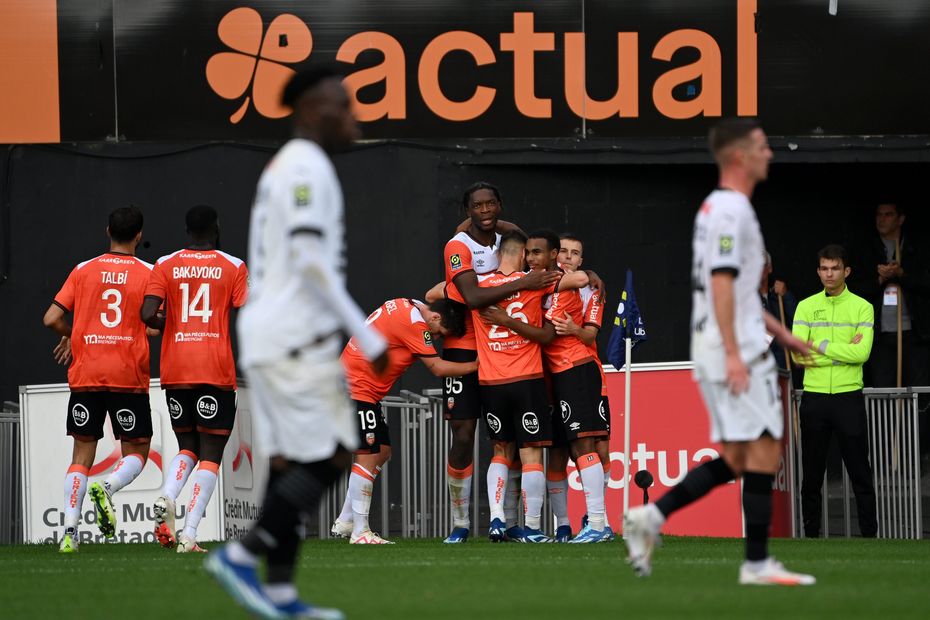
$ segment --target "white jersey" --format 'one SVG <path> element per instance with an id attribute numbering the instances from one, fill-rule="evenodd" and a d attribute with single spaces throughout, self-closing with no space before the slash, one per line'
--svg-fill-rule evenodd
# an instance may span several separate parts
<path id="1" fill-rule="evenodd" d="M 764 242 L 756 215 L 746 195 L 735 191 L 717 189 L 706 198 L 695 218 L 693 244 L 692 287 L 693 292 L 691 354 L 697 378 L 711 381 L 722 381 L 726 380 L 725 357 L 722 338 L 716 319 L 710 282 L 714 271 L 731 271 L 734 275 L 734 327 L 741 358 L 747 364 L 753 363 L 768 350 L 762 303 L 758 291 L 764 266 Z"/>
<path id="2" fill-rule="evenodd" d="M 249 239 L 249 259 L 251 282 L 248 301 L 239 317 L 240 362 L 244 366 L 266 363 L 292 355 L 294 351 L 329 338 L 338 353 L 341 343 L 333 336 L 341 330 L 342 321 L 320 298 L 309 291 L 292 263 L 292 234 L 301 231 L 319 235 L 323 255 L 320 259 L 331 268 L 339 285 L 344 286 L 344 211 L 342 191 L 333 165 L 321 147 L 309 140 L 293 139 L 284 146 L 267 165 L 259 181 L 251 216 Z"/>

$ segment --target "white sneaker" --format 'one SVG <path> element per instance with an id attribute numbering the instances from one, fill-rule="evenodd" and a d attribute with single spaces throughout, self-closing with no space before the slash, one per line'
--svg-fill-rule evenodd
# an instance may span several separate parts
<path id="1" fill-rule="evenodd" d="M 656 545 L 661 543 L 659 533 L 662 523 L 661 515 L 653 504 L 632 508 L 624 518 L 623 536 L 628 550 L 628 560 L 637 576 L 644 577 L 651 575 L 651 557 Z"/>
<path id="2" fill-rule="evenodd" d="M 760 568 L 751 569 L 750 562 L 745 562 L 740 566 L 739 585 L 776 585 L 791 586 L 812 585 L 816 584 L 816 578 L 811 575 L 791 572 L 785 569 L 781 562 L 776 561 L 774 557 L 768 557 Z"/>
<path id="3" fill-rule="evenodd" d="M 353 529 L 353 522 L 349 521 L 343 521 L 338 518 L 334 522 L 331 529 L 331 534 L 336 537 L 341 538 L 348 538 L 352 535 Z"/>
<path id="4" fill-rule="evenodd" d="M 378 545 L 389 544 L 396 544 L 383 538 L 378 534 L 369 529 L 364 531 L 357 536 L 353 534 L 350 539 L 350 544 L 374 544 Z"/>
<path id="5" fill-rule="evenodd" d="M 178 532 L 177 537 L 177 553 L 207 553 L 207 551 L 198 545 L 195 539 L 188 536 L 182 532 Z"/>

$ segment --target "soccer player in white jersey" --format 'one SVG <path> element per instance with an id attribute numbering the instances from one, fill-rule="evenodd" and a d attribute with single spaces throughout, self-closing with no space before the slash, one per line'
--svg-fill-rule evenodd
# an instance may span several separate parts
<path id="1" fill-rule="evenodd" d="M 348 332 L 379 373 L 387 366 L 385 339 L 365 322 L 366 318 L 345 290 L 343 200 L 339 182 L 328 154 L 348 145 L 359 134 L 340 75 L 328 68 L 316 68 L 296 74 L 284 89 L 282 102 L 293 109 L 295 136 L 270 161 L 259 182 L 250 222 L 249 257 L 252 278 L 249 298 L 238 319 L 240 362 L 246 373 L 258 435 L 271 457 L 271 471 L 260 519 L 241 542 L 234 542 L 211 554 L 204 566 L 238 602 L 259 617 L 343 618 L 340 611 L 311 606 L 299 600 L 293 574 L 300 542 L 297 530 L 301 514 L 313 511 L 328 488 L 349 465 L 358 439 L 340 358 L 343 330 Z M 267 584 L 259 583 L 256 567 L 261 557 L 267 560 Z"/>
<path id="2" fill-rule="evenodd" d="M 739 573 L 739 584 L 780 585 L 814 585 L 815 577 L 788 571 L 768 553 L 767 547 L 772 508 L 772 485 L 780 462 L 783 421 L 774 360 L 768 352 L 767 331 L 788 350 L 809 357 L 808 345 L 791 334 L 778 320 L 763 310 L 757 289 L 763 267 L 764 242 L 750 198 L 756 184 L 766 179 L 772 153 L 765 134 L 756 120 L 743 118 L 720 121 L 709 133 L 709 143 L 720 172 L 718 188 L 707 197 L 697 213 L 694 224 L 692 280 L 693 299 L 691 353 L 703 400 L 710 416 L 713 441 L 723 443 L 723 455 L 690 471 L 683 480 L 655 503 L 631 509 L 623 522 L 630 563 L 640 577 L 651 573 L 651 555 L 666 517 L 707 494 L 714 488 L 739 477 L 743 480 L 742 500 L 746 527 L 745 559 Z"/>

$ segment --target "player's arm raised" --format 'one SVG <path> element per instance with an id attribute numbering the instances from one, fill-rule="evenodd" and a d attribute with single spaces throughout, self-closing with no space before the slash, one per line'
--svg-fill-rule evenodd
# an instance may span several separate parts
<path id="1" fill-rule="evenodd" d="M 421 357 L 420 359 L 433 375 L 439 377 L 450 377 L 466 375 L 476 371 L 478 366 L 477 361 L 469 362 L 452 362 L 442 359 L 437 356 Z"/>
<path id="2" fill-rule="evenodd" d="M 480 287 L 474 270 L 458 274 L 454 277 L 453 281 L 465 300 L 470 309 L 482 308 L 492 305 L 521 290 L 536 290 L 548 288 L 557 282 L 562 275 L 557 272 L 531 271 L 523 277 L 501 285 L 492 287 Z"/>

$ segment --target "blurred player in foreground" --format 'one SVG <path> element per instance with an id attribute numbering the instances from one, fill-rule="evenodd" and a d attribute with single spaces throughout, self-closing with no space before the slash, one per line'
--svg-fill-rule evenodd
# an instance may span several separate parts
<path id="1" fill-rule="evenodd" d="M 97 443 L 103 436 L 104 423 L 109 414 L 115 438 L 120 441 L 122 456 L 102 485 L 97 481 L 90 485 L 89 492 L 96 511 L 96 523 L 107 538 L 115 536 L 117 521 L 112 495 L 132 482 L 142 471 L 147 460 L 152 434 L 151 412 L 149 398 L 149 346 L 146 327 L 139 318 L 145 287 L 153 266 L 133 256 L 142 234 L 143 214 L 136 207 L 122 207 L 110 213 L 107 230 L 111 246 L 107 253 L 79 264 L 74 268 L 44 316 L 44 324 L 62 337 L 55 351 L 60 362 L 66 363 L 74 356 L 67 373 L 71 392 L 66 432 L 74 438 L 72 462 L 65 477 L 65 531 L 60 544 L 60 552 L 69 553 L 78 551 L 78 525 L 89 473 L 95 458 Z M 67 313 L 74 313 L 70 326 L 64 317 Z"/>
<path id="2" fill-rule="evenodd" d="M 757 183 L 766 179 L 772 154 L 765 133 L 755 120 L 742 118 L 721 121 L 709 133 L 710 148 L 720 170 L 718 188 L 705 199 L 694 220 L 692 287 L 693 294 L 691 350 L 695 373 L 712 426 L 711 441 L 723 443 L 723 455 L 690 471 L 683 480 L 655 503 L 631 509 L 625 518 L 624 527 L 630 562 L 637 575 L 646 577 L 651 571 L 651 556 L 665 518 L 709 493 L 714 488 L 737 478 L 743 478 L 742 500 L 746 527 L 745 559 L 739 571 L 739 584 L 778 585 L 812 585 L 814 576 L 791 572 L 767 553 L 772 511 L 772 485 L 780 462 L 783 421 L 775 363 L 768 349 L 766 330 L 789 351 L 809 356 L 809 346 L 791 334 L 776 318 L 764 311 L 757 291 L 764 265 L 764 241 L 750 198 Z"/>
<path id="3" fill-rule="evenodd" d="M 348 145 L 360 135 L 340 75 L 327 68 L 314 68 L 294 75 L 283 91 L 282 103 L 293 108 L 294 136 L 269 162 L 259 181 L 250 221 L 249 253 L 252 281 L 249 300 L 238 317 L 241 366 L 245 369 L 258 436 L 271 457 L 270 475 L 260 518 L 241 542 L 234 542 L 209 555 L 204 566 L 238 602 L 259 617 L 343 618 L 338 610 L 312 606 L 299 600 L 293 575 L 301 541 L 297 530 L 302 514 L 313 511 L 326 491 L 349 465 L 358 438 L 340 357 L 343 330 L 348 331 L 379 373 L 387 367 L 386 342 L 378 331 L 365 324 L 365 316 L 346 292 L 344 278 L 344 208 L 341 188 L 329 154 Z M 263 557 L 267 561 L 266 584 L 260 583 L 256 566 Z"/>
<path id="4" fill-rule="evenodd" d="M 165 393 L 172 426 L 178 442 L 179 451 L 165 471 L 165 482 L 153 508 L 156 523 L 155 535 L 161 545 L 181 553 L 205 551 L 197 544 L 197 528 L 217 483 L 219 468 L 225 446 L 234 425 L 236 412 L 236 370 L 231 347 L 229 323 L 232 309 L 241 307 L 247 301 L 248 271 L 242 260 L 218 250 L 219 230 L 218 214 L 211 206 L 197 205 L 186 213 L 186 224 L 191 240 L 189 247 L 159 258 L 153 269 L 145 295 L 141 316 L 146 325 L 169 334 L 162 340 L 161 363 L 161 386 Z M 182 533 L 175 533 L 175 500 L 193 472 L 193 486 Z M 157 311 L 164 302 L 164 315 Z"/>

